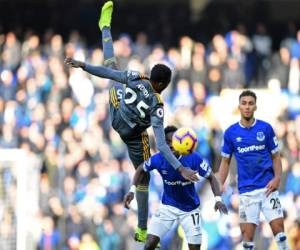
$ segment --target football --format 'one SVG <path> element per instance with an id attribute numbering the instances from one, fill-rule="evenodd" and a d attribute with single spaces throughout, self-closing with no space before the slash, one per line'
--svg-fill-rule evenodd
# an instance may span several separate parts
<path id="1" fill-rule="evenodd" d="M 173 149 L 181 155 L 186 155 L 191 153 L 196 149 L 197 145 L 198 142 L 196 133 L 195 132 L 192 128 L 188 127 L 181 127 L 183 128 L 179 128 L 173 135 L 172 140 L 172 145 Z"/>

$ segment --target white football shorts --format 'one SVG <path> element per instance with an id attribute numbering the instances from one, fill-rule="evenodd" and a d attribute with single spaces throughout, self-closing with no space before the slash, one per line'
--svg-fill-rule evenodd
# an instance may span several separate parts
<path id="1" fill-rule="evenodd" d="M 279 191 L 274 191 L 267 197 L 265 193 L 267 188 L 264 188 L 241 194 L 239 197 L 239 211 L 240 223 L 251 223 L 259 225 L 260 219 L 260 212 L 262 212 L 267 222 L 271 222 L 275 219 L 283 217 L 283 213 L 280 202 L 279 197 Z"/>
<path id="2" fill-rule="evenodd" d="M 201 244 L 202 239 L 201 226 L 201 211 L 199 207 L 189 212 L 186 212 L 172 206 L 161 204 L 155 214 L 151 217 L 150 224 L 148 228 L 147 233 L 157 236 L 161 238 L 170 230 L 174 222 L 177 221 L 182 227 L 185 233 L 186 239 L 189 244 Z"/>

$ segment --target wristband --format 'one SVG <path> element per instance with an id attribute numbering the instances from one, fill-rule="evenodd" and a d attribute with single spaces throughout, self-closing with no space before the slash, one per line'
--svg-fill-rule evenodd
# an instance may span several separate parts
<path id="1" fill-rule="evenodd" d="M 222 200 L 221 196 L 215 196 L 215 202 L 222 202 Z"/>
<path id="2" fill-rule="evenodd" d="M 134 185 L 132 185 L 129 190 L 129 192 L 131 192 L 135 194 L 136 192 L 136 186 Z"/>

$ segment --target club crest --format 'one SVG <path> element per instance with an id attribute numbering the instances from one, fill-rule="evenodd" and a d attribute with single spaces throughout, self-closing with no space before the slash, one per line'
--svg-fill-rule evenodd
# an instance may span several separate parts
<path id="1" fill-rule="evenodd" d="M 260 131 L 261 132 L 257 132 L 256 138 L 258 141 L 262 141 L 266 138 L 265 137 L 264 133 Z"/>

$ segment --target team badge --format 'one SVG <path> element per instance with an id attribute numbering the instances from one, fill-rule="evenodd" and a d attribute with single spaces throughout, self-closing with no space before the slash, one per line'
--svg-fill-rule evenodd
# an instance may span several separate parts
<path id="1" fill-rule="evenodd" d="M 257 132 L 256 138 L 258 141 L 262 141 L 266 138 L 265 137 L 264 133 L 260 131 L 261 132 Z"/>
<path id="2" fill-rule="evenodd" d="M 156 112 L 156 113 L 159 118 L 162 118 L 164 115 L 163 109 L 162 108 L 158 108 Z"/>
<path id="3" fill-rule="evenodd" d="M 242 140 L 242 138 L 241 137 L 237 137 L 236 140 L 237 142 L 241 142 Z"/>

